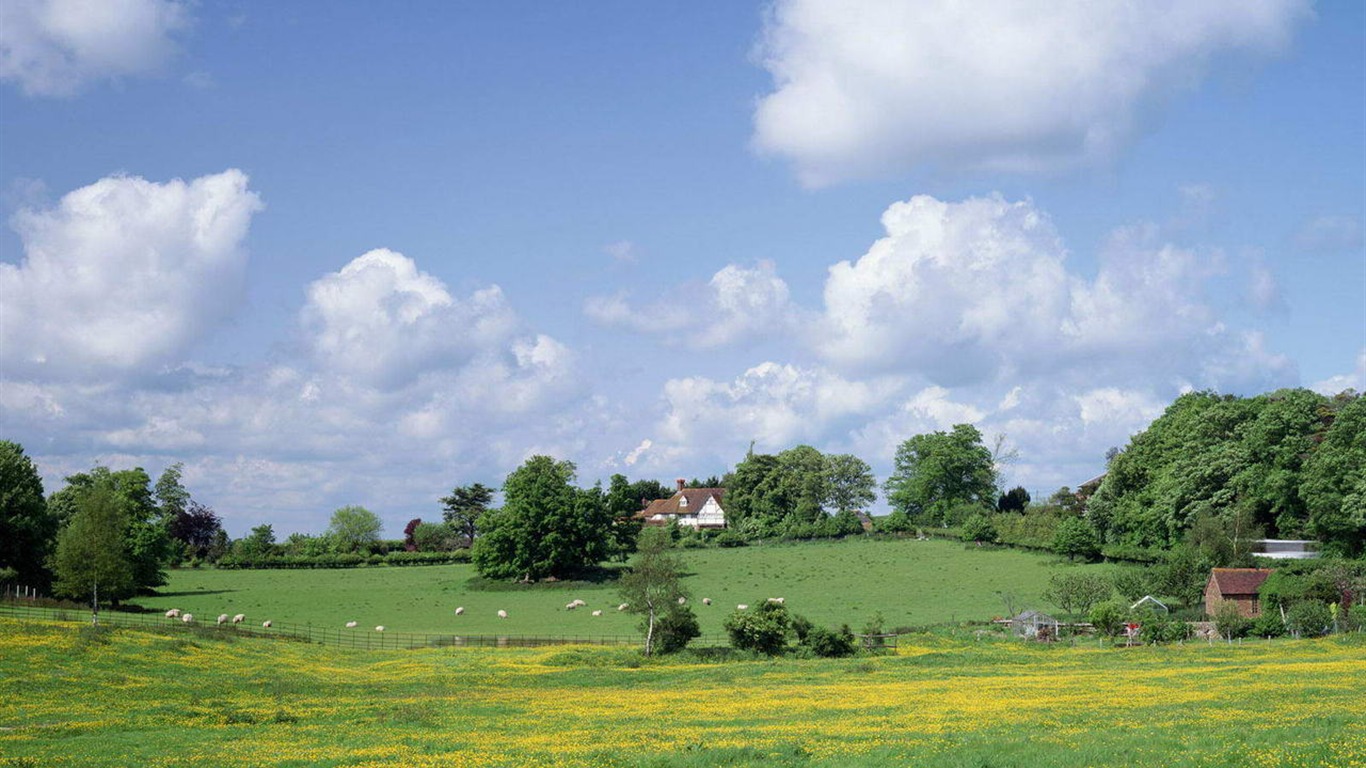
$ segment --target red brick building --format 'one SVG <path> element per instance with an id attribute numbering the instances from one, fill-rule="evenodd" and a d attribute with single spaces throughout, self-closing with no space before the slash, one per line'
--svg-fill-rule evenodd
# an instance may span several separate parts
<path id="1" fill-rule="evenodd" d="M 1205 591 L 1205 611 L 1210 616 L 1214 616 L 1223 602 L 1232 602 L 1238 606 L 1239 613 L 1244 617 L 1255 618 L 1261 614 L 1259 591 L 1263 583 L 1274 570 L 1253 568 L 1214 568 L 1211 572 Z"/>

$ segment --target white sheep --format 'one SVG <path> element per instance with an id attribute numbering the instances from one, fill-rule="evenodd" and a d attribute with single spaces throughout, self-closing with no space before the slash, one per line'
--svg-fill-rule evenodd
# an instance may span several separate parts
<path id="1" fill-rule="evenodd" d="M 193 622 L 193 614 L 189 613 L 185 613 L 180 617 L 183 622 L 188 624 Z"/>
<path id="2" fill-rule="evenodd" d="M 687 601 L 686 597 L 684 597 L 680 596 L 677 601 L 679 605 L 685 605 Z"/>
<path id="3" fill-rule="evenodd" d="M 375 627 L 375 631 L 377 632 L 381 632 L 381 633 L 385 631 L 385 627 L 383 625 L 379 625 Z"/>
<path id="4" fill-rule="evenodd" d="M 586 606 L 586 602 L 581 599 L 576 599 L 570 604 L 576 607 L 581 607 Z"/>
<path id="5" fill-rule="evenodd" d="M 239 614 L 235 615 L 231 620 L 234 625 L 239 624 L 243 622 L 245 618 L 245 614 Z"/>
<path id="6" fill-rule="evenodd" d="M 463 614 L 465 609 L 462 605 L 461 607 L 457 607 L 455 610 L 455 615 L 459 616 Z"/>
<path id="7" fill-rule="evenodd" d="M 569 603 L 565 605 L 565 610 L 571 611 L 575 610 L 578 606 L 577 600 Z"/>
<path id="8" fill-rule="evenodd" d="M 626 611 L 629 607 L 629 603 L 621 603 L 617 608 L 618 611 Z"/>
<path id="9" fill-rule="evenodd" d="M 265 628 L 269 628 L 272 626 L 272 622 L 269 620 L 267 620 L 262 623 L 262 627 Z"/>
<path id="10" fill-rule="evenodd" d="M 221 625 L 225 623 L 229 620 L 229 616 L 226 614 L 220 614 L 217 618 L 217 624 Z"/>
<path id="11" fill-rule="evenodd" d="M 772 604 L 776 604 L 781 605 L 785 603 L 785 598 L 781 597 L 775 598 L 768 598 L 767 601 Z"/>
<path id="12" fill-rule="evenodd" d="M 712 600 L 710 598 L 704 597 L 702 601 L 704 605 L 709 606 L 712 604 Z"/>
<path id="13" fill-rule="evenodd" d="M 358 626 L 358 621 L 350 621 L 345 624 L 345 628 L 352 629 Z"/>
<path id="14" fill-rule="evenodd" d="M 168 618 L 175 618 L 180 616 L 181 612 L 179 609 L 171 609 L 165 612 L 165 616 Z"/>
<path id="15" fill-rule="evenodd" d="M 749 606 L 746 604 L 741 604 L 737 605 L 736 610 L 741 611 L 747 610 Z"/>
<path id="16" fill-rule="evenodd" d="M 591 615 L 595 617 L 599 617 L 603 615 L 603 611 L 601 610 L 594 610 Z"/>
<path id="17" fill-rule="evenodd" d="M 505 619 L 509 617 L 506 611 L 501 609 L 496 613 L 500 619 Z"/>

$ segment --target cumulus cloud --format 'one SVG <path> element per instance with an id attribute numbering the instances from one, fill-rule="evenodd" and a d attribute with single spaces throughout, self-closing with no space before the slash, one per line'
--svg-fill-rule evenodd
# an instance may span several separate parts
<path id="1" fill-rule="evenodd" d="M 171 0 L 8 0 L 0 5 L 0 79 L 16 83 L 29 96 L 71 96 L 93 81 L 155 73 L 175 54 L 177 47 L 173 38 L 190 24 L 188 4 Z"/>
<path id="2" fill-rule="evenodd" d="M 713 349 L 758 338 L 773 337 L 793 327 L 795 317 L 788 287 L 771 262 L 763 261 L 751 268 L 730 264 L 716 272 L 705 285 L 691 284 L 677 287 L 645 303 L 632 304 L 628 293 L 591 297 L 585 302 L 584 311 L 589 318 L 603 325 L 663 336 L 671 342 L 698 349 Z"/>
<path id="3" fill-rule="evenodd" d="M 151 182 L 139 177 L 111 176 L 65 195 L 53 209 L 20 210 L 10 222 L 23 242 L 24 258 L 20 265 L 0 264 L 0 359 L 9 377 L 97 377 L 137 372 L 176 361 L 198 338 L 228 316 L 239 304 L 247 259 L 243 245 L 253 215 L 263 207 L 244 173 L 234 169 L 189 181 Z"/>
<path id="4" fill-rule="evenodd" d="M 1080 0 L 1050 4 L 1045 12 L 1032 2 L 970 4 L 941 0 L 908 4 L 891 0 L 867 0 L 853 5 L 818 0 L 779 0 L 771 9 L 755 56 L 774 79 L 774 91 L 759 101 L 755 116 L 755 144 L 761 151 L 791 158 L 804 184 L 822 185 L 858 177 L 882 176 L 925 164 L 1005 171 L 1041 171 L 1107 159 L 1133 135 L 1141 110 L 1196 84 L 1208 59 L 1225 52 L 1275 53 L 1287 44 L 1297 23 L 1310 15 L 1309 0 L 1210 0 L 1140 3 L 1093 3 Z"/>
<path id="5" fill-rule="evenodd" d="M 481 350 L 509 341 L 518 328 L 518 320 L 498 285 L 479 290 L 466 299 L 455 300 L 441 280 L 419 270 L 413 260 L 388 249 L 375 249 L 356 258 L 342 268 L 313 282 L 307 289 L 308 300 L 301 315 L 315 359 L 323 367 L 349 374 L 376 385 L 388 387 L 406 383 L 423 371 L 460 366 Z"/>
<path id="6" fill-rule="evenodd" d="M 1366 348 L 1363 348 L 1356 358 L 1354 370 L 1349 373 L 1335 375 L 1315 383 L 1310 387 L 1315 391 L 1327 395 L 1333 395 L 1348 389 L 1352 389 L 1360 393 L 1366 393 Z"/>
<path id="7" fill-rule="evenodd" d="M 918 373 L 943 386 L 1081 370 L 1088 375 L 1135 376 L 1166 383 L 1183 376 L 1204 386 L 1235 386 L 1249 382 L 1248 376 L 1285 382 L 1294 368 L 1284 359 L 1265 352 L 1259 338 L 1227 328 L 1204 296 L 1207 284 L 1222 273 L 1222 255 L 1165 243 L 1156 227 L 1143 225 L 1117 229 L 1100 249 L 1098 274 L 1090 281 L 1067 270 L 1067 251 L 1048 217 L 1029 201 L 1009 202 L 997 196 L 948 203 L 923 195 L 892 205 L 882 217 L 887 234 L 857 260 L 831 266 L 824 291 L 824 311 L 812 336 L 822 357 L 844 370 Z"/>

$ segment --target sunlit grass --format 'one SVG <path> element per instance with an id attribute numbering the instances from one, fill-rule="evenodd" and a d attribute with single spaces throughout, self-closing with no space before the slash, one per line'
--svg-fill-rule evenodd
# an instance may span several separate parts
<path id="1" fill-rule="evenodd" d="M 975 765 L 1366 765 L 1366 644 L 1359 638 L 1120 650 L 1027 645 L 1003 640 L 968 641 L 929 635 L 913 637 L 895 656 L 827 661 L 643 661 L 621 649 L 435 649 L 412 651 L 356 651 L 274 640 L 219 641 L 186 633 L 108 632 L 0 618 L 0 756 L 37 765 L 433 765 L 448 766 Z"/>

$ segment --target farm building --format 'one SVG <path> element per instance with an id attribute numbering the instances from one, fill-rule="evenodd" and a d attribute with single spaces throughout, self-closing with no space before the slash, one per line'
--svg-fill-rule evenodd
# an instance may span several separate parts
<path id="1" fill-rule="evenodd" d="M 1205 590 L 1205 610 L 1210 617 L 1216 614 L 1223 602 L 1232 602 L 1238 606 L 1239 613 L 1245 617 L 1252 618 L 1261 615 L 1259 591 L 1264 581 L 1273 571 L 1269 569 L 1247 568 L 1213 568 Z"/>
<path id="2" fill-rule="evenodd" d="M 718 529 L 727 527 L 722 501 L 724 488 L 685 488 L 685 480 L 677 479 L 677 493 L 666 499 L 660 499 L 649 502 L 639 515 L 646 525 L 665 525 L 676 520 L 679 526 L 704 529 Z"/>

